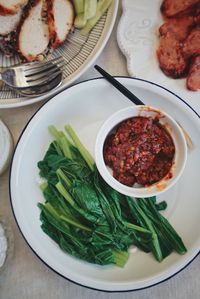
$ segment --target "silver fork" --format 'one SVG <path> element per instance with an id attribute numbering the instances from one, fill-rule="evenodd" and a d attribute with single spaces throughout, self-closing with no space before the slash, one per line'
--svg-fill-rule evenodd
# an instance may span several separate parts
<path id="1" fill-rule="evenodd" d="M 44 84 L 52 80 L 57 76 L 62 73 L 62 67 L 63 67 L 65 63 L 62 57 L 59 57 L 48 61 L 40 62 L 33 62 L 24 64 L 17 66 L 10 67 L 0 73 L 0 80 L 1 80 L 5 83 L 12 88 L 20 89 L 24 88 L 28 88 Z"/>

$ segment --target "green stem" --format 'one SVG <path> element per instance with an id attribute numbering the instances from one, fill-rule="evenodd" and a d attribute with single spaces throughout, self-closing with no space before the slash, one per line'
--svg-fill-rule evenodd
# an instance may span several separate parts
<path id="1" fill-rule="evenodd" d="M 72 183 L 71 182 L 70 180 L 60 168 L 58 169 L 57 169 L 56 173 L 60 182 L 60 180 L 64 181 L 64 182 L 68 188 L 70 187 Z"/>
<path id="2" fill-rule="evenodd" d="M 68 223 L 69 224 L 70 224 L 77 227 L 78 228 L 82 229 L 83 230 L 92 232 L 90 231 L 93 231 L 89 228 L 85 226 L 74 221 L 73 220 L 66 217 L 62 215 L 61 214 L 60 219 Z"/>
<path id="3" fill-rule="evenodd" d="M 49 131 L 56 140 L 59 140 L 60 137 L 59 132 L 55 127 L 56 126 L 51 125 L 47 127 L 49 128 L 48 129 Z"/>
<path id="4" fill-rule="evenodd" d="M 56 185 L 56 187 L 59 192 L 67 201 L 72 207 L 73 205 L 74 207 L 75 203 L 72 197 L 71 196 L 64 187 L 61 182 L 58 182 Z"/>
<path id="5" fill-rule="evenodd" d="M 47 182 L 43 182 L 45 183 L 40 184 L 40 188 L 43 192 L 48 186 L 48 183 Z"/>
<path id="6" fill-rule="evenodd" d="M 94 171 L 95 165 L 95 163 L 93 157 L 91 155 L 81 142 L 79 138 L 78 137 L 75 132 L 70 125 L 68 125 L 64 127 L 66 131 L 69 135 L 73 141 L 75 145 L 86 162 L 91 170 Z"/>
<path id="7" fill-rule="evenodd" d="M 160 246 L 159 242 L 158 237 L 151 221 L 145 214 L 139 205 L 135 204 L 137 205 L 135 205 L 139 213 L 142 217 L 147 227 L 152 233 L 152 250 L 156 258 L 159 262 L 163 260 L 162 252 Z M 138 202 L 140 200 L 139 198 Z"/>
<path id="8" fill-rule="evenodd" d="M 69 159 L 72 159 L 72 155 L 70 150 L 70 146 L 68 141 L 65 136 L 61 137 L 60 136 L 60 141 L 62 149 L 63 152 L 65 157 Z"/>
<path id="9" fill-rule="evenodd" d="M 151 231 L 144 228 L 140 226 L 138 226 L 128 222 L 125 222 L 126 226 L 131 229 L 134 229 L 136 231 L 149 234 L 153 234 L 152 233 Z"/>
<path id="10" fill-rule="evenodd" d="M 126 263 L 128 259 L 129 255 L 128 252 L 123 251 L 123 252 L 113 250 L 113 254 L 115 263 L 116 265 L 122 268 Z"/>
<path id="11" fill-rule="evenodd" d="M 112 2 L 112 0 L 99 0 L 97 4 L 97 7 L 95 16 L 87 21 L 86 25 L 84 27 L 81 31 L 81 32 L 83 35 L 87 35 L 92 29 L 103 15 L 107 10 L 111 4 Z"/>
<path id="12" fill-rule="evenodd" d="M 84 0 L 73 0 L 73 2 L 75 9 L 76 14 L 79 14 L 84 12 Z"/>

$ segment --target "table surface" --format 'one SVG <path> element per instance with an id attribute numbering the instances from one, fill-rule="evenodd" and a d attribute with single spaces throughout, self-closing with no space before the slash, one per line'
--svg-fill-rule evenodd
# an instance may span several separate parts
<path id="1" fill-rule="evenodd" d="M 200 297 L 200 255 L 185 269 L 172 278 L 156 286 L 140 291 L 125 293 L 117 293 L 113 294 L 90 290 L 72 283 L 59 276 L 42 263 L 34 254 L 23 239 L 15 223 L 10 206 L 8 189 L 9 179 L 8 170 L 4 175 L 0 177 L 0 214 L 11 228 L 13 232 L 14 240 L 14 248 L 13 253 L 5 268 L 0 273 L 0 299 L 25 299 L 30 298 L 45 299 L 68 298 L 72 299 L 77 298 L 85 299 L 94 298 L 98 299 L 103 298 L 136 298 L 140 299 L 145 298 L 163 299 L 168 298 L 195 299 Z M 114 29 L 110 39 L 107 45 L 97 61 L 98 64 L 106 68 L 112 75 L 128 75 L 126 68 L 126 62 L 117 45 L 116 38 L 116 32 L 117 26 L 121 13 L 121 4 Z M 26 123 L 34 113 L 42 104 L 42 102 L 33 105 L 11 110 L 0 110 L 0 117 L 8 126 L 13 136 L 15 144 Z M 77 81 L 81 81 L 98 75 L 92 67 Z M 190 103 L 200 114 L 200 103 L 193 103 L 192 98 Z"/>

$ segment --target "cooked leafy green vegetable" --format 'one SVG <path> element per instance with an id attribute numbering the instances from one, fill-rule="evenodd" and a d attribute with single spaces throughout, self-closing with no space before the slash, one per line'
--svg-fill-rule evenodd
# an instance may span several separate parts
<path id="1" fill-rule="evenodd" d="M 90 19 L 95 16 L 97 8 L 97 0 L 85 0 L 85 11 L 87 20 Z"/>
<path id="2" fill-rule="evenodd" d="M 73 0 L 73 2 L 76 14 L 78 14 L 83 13 L 84 9 L 84 0 Z"/>
<path id="3" fill-rule="evenodd" d="M 84 27 L 82 28 L 81 33 L 84 34 L 84 35 L 89 33 L 100 19 L 108 9 L 110 6 L 113 0 L 99 0 L 97 3 L 96 13 L 95 14 L 92 18 L 88 19 Z"/>
<path id="4" fill-rule="evenodd" d="M 81 31 L 82 34 L 88 34 L 107 10 L 111 4 L 113 0 L 73 0 L 76 15 L 74 23 L 74 26 L 79 29 L 83 29 Z"/>
<path id="5" fill-rule="evenodd" d="M 73 256 L 89 262 L 103 265 L 114 264 L 120 267 L 124 266 L 128 259 L 130 246 L 133 244 L 145 252 L 151 252 L 159 263 L 174 250 L 180 254 L 184 254 L 186 249 L 181 239 L 177 233 L 165 218 L 161 215 L 159 211 L 165 209 L 167 205 L 163 202 L 156 204 L 156 197 L 135 199 L 122 195 L 108 185 L 102 178 L 96 168 L 95 163 L 92 157 L 81 142 L 72 128 L 68 124 L 65 128 L 67 135 L 63 132 L 58 131 L 54 126 L 49 126 L 49 130 L 55 139 L 50 145 L 42 161 L 38 162 L 38 167 L 40 171 L 40 176 L 47 180 L 40 186 L 45 199 L 45 203 L 39 203 L 38 206 L 41 211 L 40 217 L 42 230 L 51 238 L 55 241 L 62 250 Z"/>

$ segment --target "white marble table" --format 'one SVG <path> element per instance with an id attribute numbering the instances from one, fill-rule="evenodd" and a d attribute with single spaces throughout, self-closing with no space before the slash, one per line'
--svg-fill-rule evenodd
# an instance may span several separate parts
<path id="1" fill-rule="evenodd" d="M 0 299 L 65 299 L 91 299 L 95 297 L 96 299 L 127 298 L 142 299 L 146 298 L 161 299 L 171 298 L 176 299 L 180 298 L 183 299 L 196 299 L 200 298 L 200 258 L 199 256 L 185 269 L 171 279 L 151 288 L 139 291 L 127 293 L 117 293 L 113 294 L 90 290 L 72 283 L 64 279 L 56 274 L 40 261 L 34 254 L 25 242 L 20 233 L 16 225 L 10 208 L 8 188 L 8 171 L 0 179 L 0 215 L 3 215 L 6 221 L 12 228 L 14 235 L 14 254 L 3 271 L 0 271 Z M 127 75 L 125 59 L 118 48 L 116 40 L 116 28 L 121 12 L 120 8 L 115 28 L 109 41 L 103 52 L 97 61 L 97 63 L 105 68 L 114 75 Z M 42 103 L 13 110 L 0 110 L 0 117 L 8 126 L 12 133 L 15 143 L 17 139 L 26 123 L 36 110 L 40 107 Z M 78 81 L 99 76 L 91 67 Z M 195 103 L 195 107 L 200 113 L 200 101 L 199 104 Z"/>

